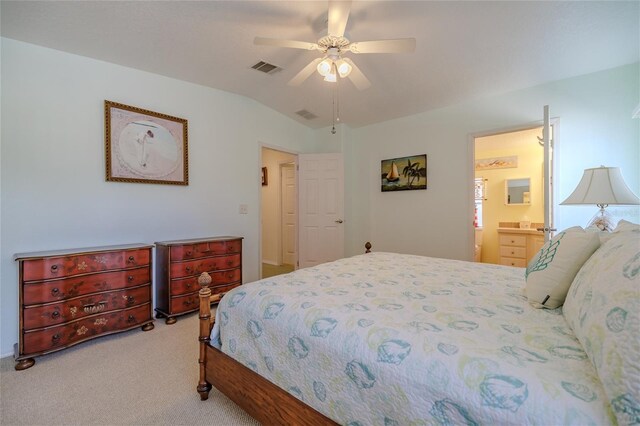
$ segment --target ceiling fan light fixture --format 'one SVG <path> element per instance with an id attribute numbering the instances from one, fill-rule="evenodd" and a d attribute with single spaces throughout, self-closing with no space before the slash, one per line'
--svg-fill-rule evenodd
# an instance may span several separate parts
<path id="1" fill-rule="evenodd" d="M 345 78 L 350 74 L 352 70 L 352 66 L 344 60 L 343 59 L 339 59 L 336 63 L 336 65 L 337 71 L 341 78 Z"/>
<path id="2" fill-rule="evenodd" d="M 329 74 L 331 73 L 332 69 L 333 62 L 328 58 L 326 58 L 318 64 L 317 69 L 318 73 L 322 76 L 325 77 Z"/>
<path id="3" fill-rule="evenodd" d="M 324 81 L 335 83 L 337 81 L 337 77 L 336 73 L 330 73 L 325 76 Z"/>

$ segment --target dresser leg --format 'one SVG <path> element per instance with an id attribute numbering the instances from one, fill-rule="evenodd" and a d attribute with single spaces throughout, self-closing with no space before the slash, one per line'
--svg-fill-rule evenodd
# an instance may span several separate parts
<path id="1" fill-rule="evenodd" d="M 167 317 L 166 321 L 165 321 L 167 325 L 175 324 L 177 321 L 178 320 L 174 317 Z"/>
<path id="2" fill-rule="evenodd" d="M 152 323 L 148 323 L 141 327 L 142 331 L 149 331 L 154 329 L 154 324 Z"/>
<path id="3" fill-rule="evenodd" d="M 22 371 L 20 370 L 25 370 L 31 367 L 35 364 L 35 360 L 32 358 L 27 358 L 16 362 L 15 366 L 15 370 Z"/>

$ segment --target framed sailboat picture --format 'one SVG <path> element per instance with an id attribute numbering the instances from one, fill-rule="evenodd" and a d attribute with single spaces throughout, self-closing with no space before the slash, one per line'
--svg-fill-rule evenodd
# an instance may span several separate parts
<path id="1" fill-rule="evenodd" d="M 427 154 L 389 159 L 381 161 L 381 192 L 427 189 Z"/>

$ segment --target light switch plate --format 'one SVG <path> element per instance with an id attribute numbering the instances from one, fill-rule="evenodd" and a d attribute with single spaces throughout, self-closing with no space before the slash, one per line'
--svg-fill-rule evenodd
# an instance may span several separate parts
<path id="1" fill-rule="evenodd" d="M 239 214 L 248 214 L 248 205 L 244 204 L 240 204 L 239 207 Z"/>

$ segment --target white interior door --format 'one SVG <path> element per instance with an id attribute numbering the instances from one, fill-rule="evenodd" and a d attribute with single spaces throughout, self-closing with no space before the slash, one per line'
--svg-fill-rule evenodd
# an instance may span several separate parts
<path id="1" fill-rule="evenodd" d="M 344 174 L 342 154 L 300 154 L 299 159 L 298 181 L 299 185 L 299 266 L 303 268 L 338 259 L 344 257 Z"/>
<path id="2" fill-rule="evenodd" d="M 292 265 L 296 265 L 297 253 L 296 254 L 297 238 L 297 202 L 296 179 L 296 169 L 295 164 L 291 163 L 281 165 L 280 171 L 281 175 L 281 223 L 282 259 L 284 264 Z"/>

